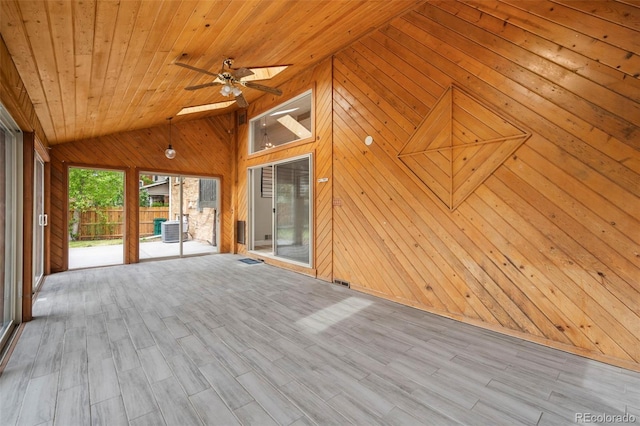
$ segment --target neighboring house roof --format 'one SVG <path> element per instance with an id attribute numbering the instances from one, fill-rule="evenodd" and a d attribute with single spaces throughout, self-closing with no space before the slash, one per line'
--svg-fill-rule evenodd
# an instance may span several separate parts
<path id="1" fill-rule="evenodd" d="M 168 195 L 169 191 L 168 178 L 167 180 L 146 185 L 139 187 L 142 189 L 147 189 L 149 195 Z"/>

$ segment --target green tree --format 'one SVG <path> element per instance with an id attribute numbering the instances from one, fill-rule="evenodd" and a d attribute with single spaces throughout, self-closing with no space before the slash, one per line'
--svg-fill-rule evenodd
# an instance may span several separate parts
<path id="1" fill-rule="evenodd" d="M 113 226 L 108 221 L 107 216 L 100 209 L 111 207 L 121 207 L 124 203 L 124 172 L 75 168 L 69 168 L 69 207 L 72 214 L 69 223 L 69 232 L 72 240 L 76 240 L 79 235 L 79 225 L 81 213 L 94 208 L 100 219 L 100 225 L 93 231 L 103 235 L 105 227 Z"/>
<path id="2" fill-rule="evenodd" d="M 150 203 L 150 197 L 149 193 L 147 189 L 144 188 L 139 190 L 139 206 L 142 207 L 148 207 Z"/>
<path id="3" fill-rule="evenodd" d="M 116 171 L 98 170 L 75 168 L 69 168 L 69 201 L 71 210 L 84 211 L 92 208 L 101 207 L 108 207 L 123 206 L 124 200 L 124 173 Z"/>

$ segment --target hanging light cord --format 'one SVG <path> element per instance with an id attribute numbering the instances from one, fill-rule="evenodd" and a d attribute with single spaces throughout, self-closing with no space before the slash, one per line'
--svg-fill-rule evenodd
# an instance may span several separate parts
<path id="1" fill-rule="evenodd" d="M 176 155 L 176 151 L 173 149 L 172 144 L 172 129 L 171 125 L 172 121 L 172 116 L 167 119 L 169 122 L 169 143 L 168 147 L 165 151 L 165 156 L 169 159 L 174 159 Z"/>

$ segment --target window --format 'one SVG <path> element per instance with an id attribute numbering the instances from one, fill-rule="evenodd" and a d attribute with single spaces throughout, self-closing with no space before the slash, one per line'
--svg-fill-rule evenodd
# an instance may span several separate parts
<path id="1" fill-rule="evenodd" d="M 312 91 L 310 90 L 269 111 L 250 120 L 250 153 L 255 153 L 292 142 L 311 138 L 313 136 L 312 101 Z"/>
<path id="2" fill-rule="evenodd" d="M 201 211 L 204 208 L 217 208 L 217 196 L 216 179 L 199 179 L 199 192 L 198 207 Z"/>
<path id="3" fill-rule="evenodd" d="M 273 198 L 273 166 L 268 166 L 263 168 L 262 167 L 261 178 L 261 194 L 262 198 Z"/>

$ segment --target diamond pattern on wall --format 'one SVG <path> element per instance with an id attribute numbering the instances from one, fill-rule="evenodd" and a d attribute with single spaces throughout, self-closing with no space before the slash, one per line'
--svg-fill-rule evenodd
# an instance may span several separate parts
<path id="1" fill-rule="evenodd" d="M 523 130 L 459 88 L 453 85 L 447 89 L 398 154 L 398 158 L 444 203 L 453 211 L 504 162 L 530 135 L 527 131 Z"/>

